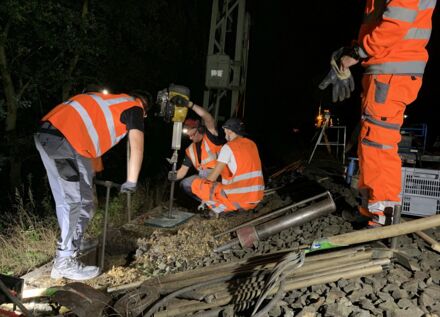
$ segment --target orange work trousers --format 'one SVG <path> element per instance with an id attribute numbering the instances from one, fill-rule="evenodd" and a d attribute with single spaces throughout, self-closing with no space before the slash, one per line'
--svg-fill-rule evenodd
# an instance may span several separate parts
<path id="1" fill-rule="evenodd" d="M 223 185 L 218 182 L 212 182 L 202 178 L 196 177 L 193 181 L 191 185 L 191 189 L 193 194 L 200 198 L 206 205 L 216 213 L 236 211 L 237 210 L 248 210 L 253 209 L 258 205 L 255 203 L 251 203 L 240 201 L 234 201 L 229 198 L 226 194 L 223 189 Z"/>
<path id="2" fill-rule="evenodd" d="M 363 201 L 362 206 L 366 208 L 377 202 L 400 202 L 401 182 L 401 162 L 398 152 L 398 144 L 401 140 L 400 129 L 403 122 L 405 107 L 416 99 L 422 83 L 422 77 L 403 75 L 364 75 L 362 81 L 363 88 L 362 101 L 362 114 L 361 129 L 358 146 L 358 153 L 360 169 L 359 184 L 359 190 Z"/>

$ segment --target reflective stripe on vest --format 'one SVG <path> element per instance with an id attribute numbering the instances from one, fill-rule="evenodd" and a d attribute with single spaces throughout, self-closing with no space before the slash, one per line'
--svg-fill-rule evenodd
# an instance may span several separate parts
<path id="1" fill-rule="evenodd" d="M 195 152 L 194 154 L 194 150 L 195 144 L 194 143 L 190 145 L 188 149 L 188 154 L 192 162 L 194 167 L 198 169 L 199 169 L 197 162 Z"/>
<path id="2" fill-rule="evenodd" d="M 406 40 L 410 39 L 423 40 L 429 40 L 430 38 L 431 32 L 432 30 L 431 29 L 423 28 L 410 28 L 404 38 Z"/>
<path id="3" fill-rule="evenodd" d="M 414 75 L 423 74 L 427 62 L 421 61 L 409 61 L 407 62 L 387 62 L 380 64 L 369 65 L 366 67 L 365 74 L 401 74 Z"/>
<path id="4" fill-rule="evenodd" d="M 205 165 L 211 162 L 216 160 L 217 159 L 217 155 L 214 154 L 211 150 L 208 143 L 204 138 L 203 140 L 203 144 L 206 152 L 208 156 L 206 159 L 202 160 L 201 161 L 201 165 Z"/>
<path id="5" fill-rule="evenodd" d="M 77 111 L 81 118 L 88 132 L 90 138 L 93 144 L 97 158 L 98 157 L 102 155 L 99 143 L 99 137 L 94 125 L 92 121 L 87 112 L 79 102 L 72 100 L 70 101 L 65 102 L 66 105 L 69 105 Z"/>
<path id="6" fill-rule="evenodd" d="M 228 180 L 229 179 L 222 179 L 222 184 L 224 185 L 228 185 L 233 183 L 236 182 L 249 179 L 256 177 L 263 177 L 262 171 L 252 171 L 254 172 L 244 173 L 246 174 L 239 175 Z"/>
<path id="7" fill-rule="evenodd" d="M 436 0 L 420 0 L 419 3 L 419 7 L 418 5 L 419 10 L 434 9 L 436 4 Z"/>
<path id="8" fill-rule="evenodd" d="M 128 101 L 132 101 L 135 99 L 131 97 L 126 97 L 104 100 L 100 97 L 92 94 L 90 94 L 90 97 L 95 100 L 95 101 L 100 108 L 104 115 L 107 125 L 108 130 L 110 137 L 111 142 L 111 146 L 113 146 L 119 142 L 126 134 L 125 133 L 118 137 L 116 137 L 115 133 L 115 124 L 113 120 L 113 116 L 109 108 L 110 106 L 124 102 Z M 93 123 L 90 117 L 87 112 L 81 104 L 75 100 L 70 100 L 63 103 L 70 106 L 76 110 L 80 116 L 86 128 L 90 138 L 92 142 L 97 156 L 101 156 L 101 151 L 99 141 L 99 136 Z"/>
<path id="9" fill-rule="evenodd" d="M 203 146 L 201 154 L 200 163 L 198 162 L 196 154 L 196 145 L 197 144 L 193 143 L 188 147 L 188 151 L 187 153 L 191 160 L 194 167 L 198 170 L 206 169 L 206 165 L 217 160 L 217 155 L 213 152 L 209 146 L 209 144 L 206 140 L 204 135 L 204 137 L 202 140 L 202 144 Z M 204 150 L 207 156 L 206 158 L 202 160 L 203 154 L 203 150 Z"/>
<path id="10" fill-rule="evenodd" d="M 410 23 L 414 22 L 417 16 L 418 11 L 417 10 L 413 10 L 400 7 L 392 7 L 388 6 L 385 10 L 383 16 L 384 17 L 402 21 Z"/>

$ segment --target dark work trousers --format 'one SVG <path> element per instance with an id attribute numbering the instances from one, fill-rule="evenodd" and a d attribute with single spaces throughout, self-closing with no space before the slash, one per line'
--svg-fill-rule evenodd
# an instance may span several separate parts
<path id="1" fill-rule="evenodd" d="M 73 256 L 78 249 L 81 240 L 88 223 L 92 216 L 93 208 L 93 194 L 92 185 L 94 173 L 91 160 L 78 154 L 64 137 L 41 132 L 34 135 L 35 144 L 39 152 L 47 173 L 49 182 L 56 206 L 56 212 L 61 234 L 57 244 L 57 257 L 64 257 Z"/>

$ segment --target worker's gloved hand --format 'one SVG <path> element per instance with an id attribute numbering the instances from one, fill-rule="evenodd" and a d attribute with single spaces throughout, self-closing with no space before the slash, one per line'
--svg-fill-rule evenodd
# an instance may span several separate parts
<path id="1" fill-rule="evenodd" d="M 170 99 L 170 101 L 171 103 L 178 106 L 183 106 L 188 107 L 189 105 L 189 100 L 188 100 L 182 96 L 178 95 L 175 96 Z"/>
<path id="2" fill-rule="evenodd" d="M 351 73 L 349 69 L 342 71 L 339 66 L 339 61 L 345 48 L 341 48 L 332 54 L 331 63 L 331 69 L 327 75 L 319 85 L 319 88 L 322 90 L 326 89 L 330 85 L 332 85 L 332 102 L 342 101 L 350 97 L 351 93 L 355 89 L 354 80 Z"/>
<path id="3" fill-rule="evenodd" d="M 127 181 L 121 185 L 120 193 L 134 193 L 136 191 L 137 187 L 137 183 L 129 181 Z"/>
<path id="4" fill-rule="evenodd" d="M 177 172 L 175 171 L 169 171 L 168 176 L 168 180 L 171 181 L 176 181 L 177 179 Z"/>
<path id="5" fill-rule="evenodd" d="M 349 98 L 355 86 L 353 77 L 351 75 L 345 79 L 340 79 L 337 75 L 333 68 L 332 68 L 322 82 L 320 83 L 319 88 L 322 90 L 326 89 L 330 85 L 332 85 L 332 102 L 342 101 Z"/>

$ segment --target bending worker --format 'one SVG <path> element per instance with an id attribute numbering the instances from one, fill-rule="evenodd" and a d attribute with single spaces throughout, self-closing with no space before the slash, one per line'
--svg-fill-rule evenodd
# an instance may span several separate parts
<path id="1" fill-rule="evenodd" d="M 173 98 L 181 98 L 177 101 L 172 99 L 172 101 L 185 105 L 199 115 L 202 120 L 186 119 L 184 123 L 184 128 L 188 136 L 192 142 L 185 151 L 185 157 L 180 168 L 175 172 L 169 172 L 169 180 L 182 180 L 180 185 L 187 195 L 193 196 L 191 189 L 191 184 L 195 177 L 199 177 L 206 178 L 216 163 L 216 161 L 222 145 L 226 143 L 224 137 L 219 135 L 214 119 L 210 113 L 202 107 L 177 96 Z M 198 175 L 194 175 L 183 179 L 186 175 L 192 166 L 198 171 Z"/>
<path id="2" fill-rule="evenodd" d="M 68 278 L 74 280 L 85 280 L 96 277 L 100 273 L 98 267 L 92 266 L 85 266 L 77 260 L 78 253 L 84 233 L 93 211 L 93 198 L 92 181 L 94 173 L 91 161 L 101 156 L 120 141 L 127 133 L 131 149 L 126 182 L 121 185 L 121 192 L 135 192 L 143 157 L 144 143 L 144 121 L 151 98 L 148 93 L 118 94 L 118 95 L 93 92 L 77 95 L 57 106 L 44 116 L 39 129 L 34 138 L 35 143 L 47 172 L 49 182 L 56 206 L 56 212 L 61 232 L 57 245 L 56 255 L 51 273 L 52 278 Z"/>
<path id="3" fill-rule="evenodd" d="M 205 179 L 199 177 L 194 180 L 191 185 L 192 192 L 198 197 L 216 214 L 238 210 L 249 210 L 254 209 L 264 196 L 264 182 L 259 154 L 256 144 L 251 140 L 243 136 L 245 133 L 244 124 L 237 118 L 230 118 L 223 126 L 227 142 L 221 149 L 215 167 Z M 221 174 L 221 183 L 216 181 Z"/>
<path id="4" fill-rule="evenodd" d="M 416 99 L 422 83 L 423 74 L 428 58 L 426 47 L 430 37 L 432 25 L 431 21 L 436 0 L 382 0 L 378 1 L 366 0 L 364 21 L 360 29 L 358 42 L 348 48 L 343 48 L 333 53 L 330 72 L 320 85 L 321 90 L 329 85 L 333 86 L 333 101 L 341 101 L 350 96 L 350 92 L 354 89 L 354 83 L 349 68 L 361 61 L 365 70 L 362 81 L 363 90 L 362 97 L 362 117 L 358 151 L 360 168 L 359 189 L 362 199 L 362 204 L 359 208 L 360 213 L 371 218 L 370 226 L 380 226 L 391 222 L 393 206 L 400 204 L 401 180 L 401 162 L 398 152 L 398 144 L 401 138 L 400 129 L 403 122 L 405 108 Z"/>

